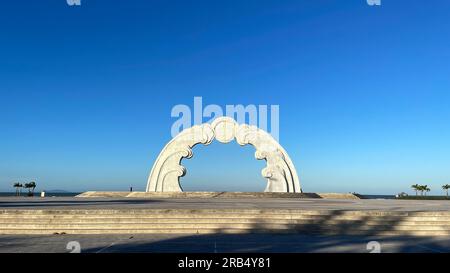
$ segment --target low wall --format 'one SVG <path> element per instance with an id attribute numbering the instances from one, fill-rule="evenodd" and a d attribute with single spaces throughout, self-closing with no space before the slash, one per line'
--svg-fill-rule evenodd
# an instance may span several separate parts
<path id="1" fill-rule="evenodd" d="M 334 199 L 360 199 L 359 197 L 353 194 L 331 193 L 286 193 L 264 192 L 113 192 L 93 191 L 89 191 L 78 195 L 75 197 L 90 198 L 99 198 L 103 197 L 108 198 L 311 198 Z"/>

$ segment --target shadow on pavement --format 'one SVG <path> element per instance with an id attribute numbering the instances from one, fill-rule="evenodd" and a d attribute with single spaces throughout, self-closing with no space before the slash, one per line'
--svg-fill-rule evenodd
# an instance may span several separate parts
<path id="1" fill-rule="evenodd" d="M 290 224 L 286 234 L 273 233 L 264 226 L 271 221 L 264 223 L 264 219 L 260 219 L 261 223 L 255 224 L 244 234 L 227 234 L 225 230 L 217 230 L 215 234 L 180 235 L 174 238 L 162 238 L 158 240 L 152 239 L 152 235 L 137 235 L 128 240 L 121 241 L 109 247 L 102 250 L 102 252 L 170 252 L 184 253 L 203 252 L 211 253 L 236 252 L 265 252 L 280 253 L 295 252 L 299 253 L 306 252 L 333 252 L 368 253 L 373 250 L 367 243 L 374 241 L 380 243 L 380 252 L 411 252 L 415 253 L 440 252 L 450 252 L 450 244 L 447 236 L 390 236 L 380 235 L 380 225 L 387 230 L 393 230 L 403 219 L 399 216 L 380 217 L 364 216 L 359 221 L 345 222 L 337 224 L 331 222 L 344 213 L 344 211 L 330 211 L 326 217 L 322 217 L 310 224 Z M 87 252 L 97 252 L 97 248 L 83 250 Z M 355 230 L 361 231 L 358 235 L 354 235 Z M 329 234 L 331 229 L 333 235 L 323 235 Z M 372 225 L 366 225 L 370 221 Z"/>

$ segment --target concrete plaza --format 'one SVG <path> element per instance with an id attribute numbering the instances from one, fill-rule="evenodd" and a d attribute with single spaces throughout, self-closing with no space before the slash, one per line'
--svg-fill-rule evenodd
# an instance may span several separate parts
<path id="1" fill-rule="evenodd" d="M 81 252 L 105 253 L 110 252 L 177 252 L 181 253 L 204 252 L 216 253 L 227 252 L 336 252 L 367 253 L 371 251 L 367 244 L 373 241 L 380 246 L 380 252 L 450 252 L 450 236 L 443 236 L 369 235 L 348 235 L 340 234 L 334 235 L 304 234 L 300 232 L 296 234 L 228 234 L 224 233 L 212 234 L 141 234 L 137 232 L 125 234 L 66 234 L 30 235 L 20 234 L 0 235 L 0 252 L 70 252 L 67 243 L 74 241 L 80 244 Z M 447 213 L 450 209 L 450 201 L 437 201 L 357 199 L 261 198 L 144 198 L 85 198 L 63 197 L 30 198 L 0 197 L 0 210 L 4 212 L 19 210 L 59 211 L 80 210 L 124 210 L 151 210 L 172 209 L 176 210 L 229 209 L 293 210 L 336 212 L 351 211 L 400 212 L 414 212 Z M 446 229 L 447 221 L 436 220 Z M 434 226 L 433 222 L 427 225 Z"/>

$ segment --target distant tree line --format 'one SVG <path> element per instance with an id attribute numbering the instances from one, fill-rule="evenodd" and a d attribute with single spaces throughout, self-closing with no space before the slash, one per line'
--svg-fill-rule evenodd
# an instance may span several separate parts
<path id="1" fill-rule="evenodd" d="M 34 191 L 36 187 L 36 182 L 32 181 L 31 182 L 23 184 L 19 182 L 14 183 L 13 186 L 16 190 L 15 194 L 17 195 L 15 196 L 21 196 L 22 194 L 22 188 L 24 188 L 28 190 L 27 196 L 34 196 Z"/>
<path id="2" fill-rule="evenodd" d="M 431 191 L 431 190 L 427 185 L 423 185 L 415 184 L 411 186 L 414 191 L 415 191 L 417 197 L 419 191 L 421 196 L 425 195 L 426 197 L 426 193 Z M 446 193 L 447 199 L 448 197 L 448 190 L 450 189 L 450 185 L 448 184 L 446 184 L 442 186 L 442 188 Z"/>

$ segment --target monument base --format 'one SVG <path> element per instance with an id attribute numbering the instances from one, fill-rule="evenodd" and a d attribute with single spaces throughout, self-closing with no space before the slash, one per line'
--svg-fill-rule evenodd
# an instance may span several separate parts
<path id="1" fill-rule="evenodd" d="M 89 198 L 113 197 L 118 198 L 187 198 L 311 198 L 334 199 L 361 199 L 357 195 L 349 193 L 288 193 L 280 192 L 282 193 L 274 192 L 136 192 L 116 192 L 94 191 L 88 191 L 76 196 L 76 197 Z"/>

